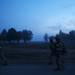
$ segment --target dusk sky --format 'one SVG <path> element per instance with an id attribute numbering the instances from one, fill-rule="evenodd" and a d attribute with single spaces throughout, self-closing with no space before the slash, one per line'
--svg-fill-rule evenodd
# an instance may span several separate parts
<path id="1" fill-rule="evenodd" d="M 12 27 L 16 28 L 17 30 L 21 30 L 26 29 L 30 30 L 34 33 L 32 34 L 35 34 L 35 38 L 33 39 L 40 39 L 43 34 L 48 33 L 49 35 L 53 35 L 57 33 L 59 33 L 57 32 L 61 29 L 64 32 L 69 32 L 71 30 L 75 30 L 75 0 L 0 0 L 0 30 L 5 29 L 3 28 L 8 29 Z"/>

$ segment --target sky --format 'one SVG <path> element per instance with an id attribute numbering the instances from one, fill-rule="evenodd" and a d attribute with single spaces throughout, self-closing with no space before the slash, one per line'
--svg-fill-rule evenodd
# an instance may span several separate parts
<path id="1" fill-rule="evenodd" d="M 27 29 L 32 31 L 34 35 L 34 40 L 40 40 L 44 37 L 41 37 L 46 33 L 48 33 L 50 35 L 54 35 L 60 31 L 58 30 L 62 30 L 62 31 L 67 33 L 72 30 L 75 30 L 75 0 L 0 0 L 0 30 L 4 29 L 8 29 L 12 27 L 15 28 L 17 29 L 15 30 L 20 30 Z"/>

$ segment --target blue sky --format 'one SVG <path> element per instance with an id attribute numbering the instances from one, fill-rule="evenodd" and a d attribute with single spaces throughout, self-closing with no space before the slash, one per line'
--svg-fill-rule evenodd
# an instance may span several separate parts
<path id="1" fill-rule="evenodd" d="M 46 33 L 50 34 L 48 35 L 53 35 L 57 33 L 59 33 L 57 32 L 61 29 L 64 32 L 69 32 L 70 30 L 74 30 L 75 28 L 75 0 L 0 0 L 0 29 L 2 30 L 4 28 L 8 29 L 12 27 L 17 28 L 15 29 L 20 30 L 27 29 L 32 30 L 35 35 L 35 38 L 38 37 L 37 39 L 39 39 L 41 36 L 42 35 Z"/>

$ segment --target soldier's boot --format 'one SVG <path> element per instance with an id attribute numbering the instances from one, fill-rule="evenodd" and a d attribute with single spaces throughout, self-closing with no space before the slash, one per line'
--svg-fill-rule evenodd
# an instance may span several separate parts
<path id="1" fill-rule="evenodd" d="M 56 59 L 56 69 L 54 70 L 61 70 L 60 61 L 59 56 L 57 56 Z"/>

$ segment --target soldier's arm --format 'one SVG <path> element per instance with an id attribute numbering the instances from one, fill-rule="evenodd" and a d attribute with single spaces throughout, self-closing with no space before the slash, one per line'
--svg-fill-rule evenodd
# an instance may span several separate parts
<path id="1" fill-rule="evenodd" d="M 67 53 L 67 50 L 65 45 L 62 41 L 63 48 L 63 52 L 66 53 Z"/>

